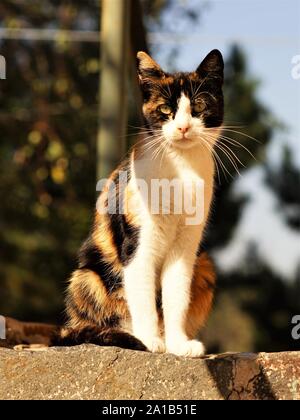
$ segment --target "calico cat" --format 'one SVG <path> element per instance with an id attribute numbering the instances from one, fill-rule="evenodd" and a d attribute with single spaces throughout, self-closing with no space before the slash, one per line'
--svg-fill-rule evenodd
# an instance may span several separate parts
<path id="1" fill-rule="evenodd" d="M 55 344 L 71 345 L 90 343 L 157 352 L 168 352 L 178 355 L 196 357 L 204 354 L 204 345 L 195 338 L 210 312 L 215 284 L 215 275 L 212 263 L 207 255 L 201 252 L 201 244 L 208 218 L 213 197 L 215 170 L 213 149 L 221 132 L 224 108 L 222 87 L 224 66 L 222 55 L 218 50 L 212 50 L 195 72 L 170 74 L 163 71 L 151 57 L 142 51 L 138 53 L 138 73 L 143 99 L 143 109 L 146 125 L 143 141 L 133 148 L 129 156 L 111 176 L 99 198 L 92 231 L 79 252 L 79 265 L 70 280 L 67 292 L 66 309 L 68 320 Z M 200 180 L 204 186 L 203 203 L 203 221 L 191 224 L 186 223 L 187 213 L 179 214 L 172 210 L 167 215 L 159 205 L 159 212 L 152 214 L 140 191 L 138 182 L 141 178 L 149 187 L 152 179 L 188 181 L 194 185 Z M 112 200 L 119 211 L 113 212 L 108 211 L 108 204 Z M 125 183 L 120 181 L 119 173 L 126 174 Z M 191 189 L 191 194 L 194 200 L 195 189 Z"/>

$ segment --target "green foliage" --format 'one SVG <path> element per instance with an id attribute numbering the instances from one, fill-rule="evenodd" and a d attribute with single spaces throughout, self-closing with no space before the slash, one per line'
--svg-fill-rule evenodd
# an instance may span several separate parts
<path id="1" fill-rule="evenodd" d="M 4 41 L 1 46 L 1 53 L 6 57 L 8 72 L 7 81 L 1 81 L 0 102 L 0 122 L 1 126 L 0 141 L 0 164 L 1 170 L 0 191 L 2 202 L 0 213 L 1 258 L 0 277 L 1 286 L 0 301 L 0 312 L 24 319 L 54 320 L 61 312 L 65 282 L 76 261 L 75 257 L 79 245 L 89 228 L 96 191 L 94 158 L 96 145 L 97 119 L 98 62 L 99 50 L 97 44 L 70 43 L 60 38 L 55 42 Z M 88 19 L 91 26 L 97 28 L 98 20 L 97 2 L 61 2 L 49 0 L 41 2 L 35 1 L 26 2 L 10 1 L 1 1 L 2 23 L 7 27 L 42 27 L 79 28 Z"/>

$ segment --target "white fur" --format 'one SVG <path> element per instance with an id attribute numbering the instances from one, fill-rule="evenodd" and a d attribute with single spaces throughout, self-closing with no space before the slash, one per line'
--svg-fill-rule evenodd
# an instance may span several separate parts
<path id="1" fill-rule="evenodd" d="M 204 349 L 202 343 L 196 340 L 189 340 L 184 327 L 190 299 L 190 294 L 193 271 L 198 246 L 201 241 L 209 213 L 213 192 L 214 164 L 211 152 L 201 144 L 203 125 L 199 119 L 191 116 L 190 100 L 183 95 L 180 101 L 177 113 L 174 120 L 169 121 L 163 126 L 164 140 L 168 148 L 166 152 L 159 154 L 155 160 L 151 160 L 152 152 L 148 151 L 141 161 L 132 161 L 132 168 L 131 186 L 139 198 L 139 211 L 142 222 L 138 247 L 134 258 L 124 270 L 125 290 L 131 316 L 133 334 L 145 344 L 150 351 L 167 351 L 178 355 L 194 357 L 203 355 Z M 137 179 L 143 179 L 149 186 L 152 178 L 169 179 L 179 178 L 182 182 L 203 180 L 205 185 L 204 196 L 204 220 L 201 224 L 189 226 L 185 224 L 186 214 L 152 215 L 149 206 L 141 196 L 137 188 Z M 164 317 L 164 337 L 160 334 L 156 309 L 155 294 L 157 287 L 162 287 L 162 294 Z M 178 128 L 189 127 L 184 139 Z"/>

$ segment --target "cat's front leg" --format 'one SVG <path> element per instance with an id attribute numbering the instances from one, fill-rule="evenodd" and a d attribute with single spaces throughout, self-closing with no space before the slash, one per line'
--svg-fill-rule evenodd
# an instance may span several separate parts
<path id="1" fill-rule="evenodd" d="M 126 297 L 132 322 L 132 329 L 134 336 L 144 343 L 150 352 L 165 352 L 165 345 L 159 333 L 158 315 L 156 305 L 155 267 L 154 262 L 154 258 L 148 248 L 139 247 L 137 254 L 128 266 L 124 271 L 124 281 Z"/>
<path id="2" fill-rule="evenodd" d="M 183 237 L 171 251 L 165 263 L 162 278 L 162 294 L 164 317 L 165 332 L 166 348 L 168 352 L 181 356 L 193 357 L 197 357 L 201 356 L 205 353 L 205 349 L 201 341 L 189 339 L 185 330 L 186 320 L 191 297 L 191 287 L 195 261 L 196 259 L 196 247 L 190 244 L 187 246 L 188 242 Z"/>

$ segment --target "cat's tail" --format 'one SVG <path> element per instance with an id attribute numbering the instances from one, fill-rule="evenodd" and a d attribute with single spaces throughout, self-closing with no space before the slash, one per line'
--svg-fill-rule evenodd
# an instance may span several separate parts
<path id="1" fill-rule="evenodd" d="M 91 326 L 80 329 L 63 328 L 53 334 L 50 345 L 53 346 L 74 346 L 82 344 L 93 344 L 101 346 L 113 346 L 128 349 L 142 351 L 147 351 L 146 346 L 139 340 L 130 334 L 117 328 L 102 328 L 94 326 Z"/>
<path id="2" fill-rule="evenodd" d="M 5 335 L 5 339 L 0 341 L 0 346 L 9 347 L 13 348 L 15 346 L 22 345 L 26 345 L 30 346 L 31 344 L 49 346 L 52 337 L 60 331 L 60 327 L 53 325 L 41 323 L 31 322 L 24 322 L 8 317 L 4 317 Z"/>
<path id="3" fill-rule="evenodd" d="M 5 340 L 1 341 L 0 345 L 7 347 L 22 346 L 42 345 L 45 346 L 74 346 L 87 343 L 94 344 L 101 346 L 114 346 L 133 350 L 148 351 L 144 344 L 133 336 L 118 328 L 102 328 L 95 326 L 75 329 L 53 325 L 45 324 L 41 323 L 23 322 L 10 318 L 6 317 L 4 321 L 6 336 Z"/>

